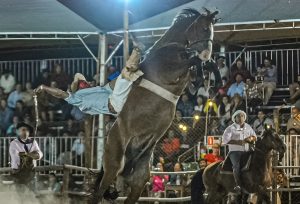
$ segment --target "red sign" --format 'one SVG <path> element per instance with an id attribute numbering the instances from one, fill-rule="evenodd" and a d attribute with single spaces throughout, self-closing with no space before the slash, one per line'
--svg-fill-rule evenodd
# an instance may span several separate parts
<path id="1" fill-rule="evenodd" d="M 208 136 L 207 139 L 207 145 L 213 145 L 214 143 L 214 137 L 212 136 Z"/>

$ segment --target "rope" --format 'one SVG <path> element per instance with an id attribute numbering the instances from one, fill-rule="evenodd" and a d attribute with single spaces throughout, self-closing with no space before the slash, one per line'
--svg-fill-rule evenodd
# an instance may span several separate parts
<path id="1" fill-rule="evenodd" d="M 39 121 L 39 117 L 38 106 L 37 96 L 35 93 L 33 96 L 34 101 L 35 115 L 36 122 L 34 130 L 33 141 L 29 150 L 29 152 L 31 151 L 33 144 L 35 140 L 35 138 L 37 134 L 37 130 Z"/>

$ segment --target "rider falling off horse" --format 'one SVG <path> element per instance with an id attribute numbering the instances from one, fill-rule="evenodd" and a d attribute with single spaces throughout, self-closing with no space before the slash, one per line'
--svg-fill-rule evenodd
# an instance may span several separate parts
<path id="1" fill-rule="evenodd" d="M 243 153 L 244 152 L 249 150 L 249 143 L 256 141 L 256 137 L 257 137 L 254 130 L 252 129 L 250 125 L 245 122 L 247 116 L 245 112 L 241 110 L 237 110 L 232 116 L 232 118 L 233 124 L 226 128 L 223 134 L 222 138 L 223 144 L 224 144 L 228 145 L 229 149 L 228 157 L 230 158 L 232 165 L 233 170 L 233 174 L 236 184 L 236 185 L 234 189 L 238 194 L 241 190 L 240 171 L 240 160 Z"/>
<path id="2" fill-rule="evenodd" d="M 137 80 L 144 73 L 140 70 L 138 70 L 138 66 L 141 55 L 141 45 L 134 43 L 136 46 L 133 50 L 131 55 L 127 61 L 125 66 L 122 70 L 121 75 L 119 75 L 117 79 L 110 82 L 104 86 L 91 87 L 83 75 L 79 73 L 75 74 L 74 79 L 71 85 L 71 92 L 66 92 L 60 89 L 54 88 L 49 87 L 44 85 L 39 86 L 35 91 L 37 93 L 44 91 L 49 94 L 55 97 L 63 99 L 72 105 L 76 106 L 83 112 L 91 115 L 104 114 L 118 114 L 122 109 L 125 103 L 129 93 L 132 87 L 133 82 Z"/>

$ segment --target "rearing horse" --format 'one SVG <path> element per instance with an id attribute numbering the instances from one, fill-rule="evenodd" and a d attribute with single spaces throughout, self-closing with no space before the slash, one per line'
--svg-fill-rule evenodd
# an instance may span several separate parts
<path id="1" fill-rule="evenodd" d="M 286 146 L 282 140 L 278 135 L 273 129 L 268 129 L 264 131 L 263 136 L 258 137 L 252 157 L 251 162 L 249 169 L 245 171 L 241 171 L 241 184 L 244 190 L 245 190 L 249 193 L 257 193 L 264 200 L 268 203 L 270 203 L 270 199 L 267 193 L 266 188 L 271 185 L 271 179 L 270 174 L 272 170 L 271 166 L 272 156 L 271 154 L 272 150 L 278 151 L 279 153 L 280 160 L 283 158 Z M 218 162 L 210 165 L 206 168 L 203 174 L 203 181 L 205 185 L 206 189 L 206 193 L 208 194 L 206 201 L 207 204 L 219 204 L 229 192 L 234 192 L 233 189 L 235 185 L 235 182 L 232 174 L 221 174 L 220 170 L 222 166 L 222 163 Z M 245 157 L 242 157 L 241 162 L 241 166 L 243 166 L 243 162 L 245 162 Z M 242 203 L 237 201 L 236 201 L 238 203 Z"/>
<path id="2" fill-rule="evenodd" d="M 121 179 L 123 184 L 128 186 L 129 192 L 124 204 L 134 204 L 138 199 L 146 183 L 150 178 L 149 161 L 154 148 L 157 142 L 170 126 L 174 116 L 177 102 L 181 94 L 189 82 L 190 74 L 190 68 L 194 66 L 195 60 L 199 58 L 205 62 L 211 57 L 213 34 L 213 25 L 215 22 L 215 15 L 219 12 L 210 13 L 207 9 L 205 14 L 201 14 L 197 11 L 193 9 L 186 9 L 177 15 L 170 29 L 149 50 L 140 64 L 140 68 L 144 73 L 143 78 L 135 83 L 121 112 L 110 130 L 105 147 L 103 159 L 103 167 L 104 173 L 102 178 L 97 179 L 95 191 L 93 195 L 92 203 L 96 203 L 103 198 L 104 193 L 117 176 Z"/>

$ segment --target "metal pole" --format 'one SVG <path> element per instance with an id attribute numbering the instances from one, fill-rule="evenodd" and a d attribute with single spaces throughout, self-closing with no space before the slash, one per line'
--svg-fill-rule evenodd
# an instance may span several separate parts
<path id="1" fill-rule="evenodd" d="M 125 0 L 124 3 L 124 23 L 123 21 L 124 25 L 123 24 L 124 28 L 124 35 L 123 52 L 123 65 L 125 65 L 129 55 L 129 24 L 128 7 L 128 0 Z"/>
<path id="2" fill-rule="evenodd" d="M 101 114 L 99 116 L 99 125 L 97 141 L 97 168 L 100 169 L 101 169 L 102 165 L 104 148 L 104 139 L 105 135 L 104 122 L 104 116 L 105 115 Z M 98 55 L 100 58 L 100 68 L 100 77 L 99 82 L 100 80 L 100 86 L 103 86 L 105 83 L 105 77 L 106 71 L 105 67 L 106 49 L 106 37 L 104 34 L 100 34 L 99 37 L 99 44 Z"/>

